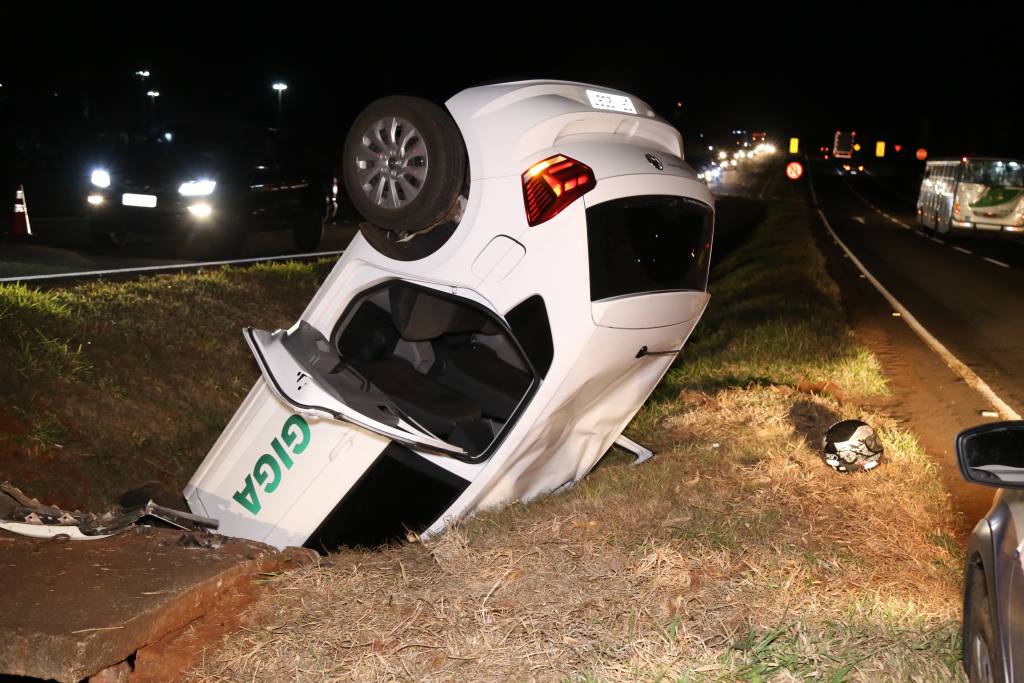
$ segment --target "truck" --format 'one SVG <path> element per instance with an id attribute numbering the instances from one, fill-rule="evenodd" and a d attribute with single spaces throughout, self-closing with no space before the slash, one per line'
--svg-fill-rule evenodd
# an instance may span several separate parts
<path id="1" fill-rule="evenodd" d="M 856 133 L 852 131 L 848 132 L 836 130 L 834 137 L 833 148 L 833 157 L 837 159 L 850 159 L 853 155 Z"/>

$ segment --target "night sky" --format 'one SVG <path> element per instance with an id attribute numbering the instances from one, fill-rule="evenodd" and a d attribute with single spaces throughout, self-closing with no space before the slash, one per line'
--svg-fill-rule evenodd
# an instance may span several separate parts
<path id="1" fill-rule="evenodd" d="M 561 78 L 604 84 L 639 95 L 681 128 L 691 149 L 701 133 L 715 141 L 734 128 L 766 130 L 777 139 L 800 134 L 808 146 L 828 143 L 835 128 L 856 129 L 861 139 L 884 138 L 910 146 L 925 144 L 936 153 L 1022 154 L 1018 117 L 1009 107 L 1021 88 L 992 97 L 1020 73 L 1021 58 L 1015 41 L 957 46 L 950 43 L 947 25 L 904 25 L 883 15 L 772 16 L 739 10 L 695 15 L 689 5 L 489 3 L 467 12 L 462 6 L 427 3 L 348 12 L 341 4 L 325 10 L 296 3 L 275 5 L 123 4 L 8 15 L 5 41 L 0 41 L 0 103 L 6 99 L 9 123 L 12 98 L 31 105 L 17 110 L 46 118 L 50 109 L 85 111 L 94 125 L 150 120 L 148 89 L 160 90 L 156 116 L 163 124 L 199 118 L 275 125 L 277 100 L 270 83 L 280 79 L 290 86 L 284 97 L 284 127 L 300 130 L 329 148 L 337 148 L 351 119 L 369 101 L 384 94 L 414 94 L 442 100 L 467 86 L 500 79 Z M 143 67 L 153 74 L 146 83 L 132 74 Z M 50 96 L 61 103 L 36 104 Z"/>

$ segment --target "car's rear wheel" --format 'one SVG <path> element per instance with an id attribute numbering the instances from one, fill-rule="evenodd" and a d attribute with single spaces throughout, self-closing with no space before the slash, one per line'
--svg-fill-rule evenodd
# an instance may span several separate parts
<path id="1" fill-rule="evenodd" d="M 294 245 L 299 252 L 312 252 L 318 249 L 323 238 L 324 230 L 324 217 L 319 214 L 319 212 L 315 212 L 292 229 L 292 236 Z"/>
<path id="2" fill-rule="evenodd" d="M 968 613 L 965 617 L 967 625 L 963 646 L 964 650 L 963 657 L 966 672 L 971 683 L 1003 683 L 1002 659 L 999 653 L 999 643 L 992 620 L 988 593 L 983 570 L 980 565 L 972 565 L 969 577 Z"/>
<path id="3" fill-rule="evenodd" d="M 427 230 L 445 220 L 453 210 L 465 184 L 467 162 L 464 142 L 455 122 L 443 108 L 425 99 L 393 95 L 373 102 L 355 120 L 346 139 L 343 164 L 344 183 L 349 197 L 357 211 L 371 223 L 385 230 L 399 234 L 412 234 Z"/>
<path id="4" fill-rule="evenodd" d="M 181 511 L 189 511 L 187 503 L 180 491 L 176 491 L 159 481 L 150 481 L 122 493 L 119 499 L 120 506 L 125 509 L 135 508 L 144 506 L 151 500 L 159 505 Z"/>
<path id="5" fill-rule="evenodd" d="M 232 218 L 224 220 L 221 224 L 213 226 L 213 233 L 210 237 L 212 242 L 209 247 L 209 253 L 212 257 L 226 260 L 240 257 L 244 251 L 248 237 L 246 227 L 240 220 Z"/>
<path id="6" fill-rule="evenodd" d="M 124 246 L 127 242 L 127 232 L 124 228 L 113 221 L 104 218 L 92 217 L 89 222 L 90 233 L 92 242 L 95 246 L 106 247 L 119 247 Z"/>

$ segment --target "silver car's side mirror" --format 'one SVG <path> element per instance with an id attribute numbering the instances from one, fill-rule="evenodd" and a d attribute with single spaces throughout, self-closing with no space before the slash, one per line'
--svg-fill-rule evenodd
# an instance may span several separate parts
<path id="1" fill-rule="evenodd" d="M 1024 489 L 1024 421 L 1008 421 L 981 425 L 961 432 L 956 438 L 957 461 L 962 475 L 969 482 L 995 487 Z"/>

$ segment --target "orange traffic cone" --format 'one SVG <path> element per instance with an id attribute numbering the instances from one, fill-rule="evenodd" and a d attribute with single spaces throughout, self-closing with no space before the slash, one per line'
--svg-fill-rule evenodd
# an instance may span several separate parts
<path id="1" fill-rule="evenodd" d="M 13 237 L 28 237 L 32 235 L 23 185 L 19 184 L 16 191 L 10 235 Z"/>

